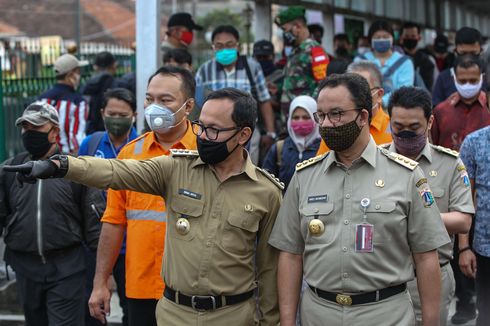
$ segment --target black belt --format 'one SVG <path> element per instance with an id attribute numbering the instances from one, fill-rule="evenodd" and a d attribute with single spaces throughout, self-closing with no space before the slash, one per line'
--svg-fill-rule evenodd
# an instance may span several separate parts
<path id="1" fill-rule="evenodd" d="M 204 311 L 217 309 L 223 306 L 237 304 L 249 299 L 253 296 L 254 290 L 249 291 L 241 294 L 236 295 L 222 296 L 203 296 L 197 295 L 191 296 L 185 295 L 170 288 L 166 285 L 164 292 L 164 297 L 176 303 L 190 307 L 198 311 Z M 223 297 L 225 302 L 223 304 Z"/>
<path id="2" fill-rule="evenodd" d="M 363 304 L 380 301 L 405 291 L 406 287 L 406 283 L 404 283 L 399 285 L 386 288 L 381 290 L 355 295 L 348 295 L 336 293 L 329 292 L 318 289 L 310 285 L 309 286 L 313 292 L 315 292 L 319 297 L 329 301 L 335 302 L 341 305 L 354 305 Z"/>

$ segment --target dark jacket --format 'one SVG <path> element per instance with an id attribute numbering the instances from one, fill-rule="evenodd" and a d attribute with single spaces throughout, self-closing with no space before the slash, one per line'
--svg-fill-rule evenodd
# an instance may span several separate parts
<path id="1" fill-rule="evenodd" d="M 97 189 L 87 187 L 62 179 L 51 179 L 39 180 L 34 184 L 24 184 L 21 189 L 14 178 L 6 176 L 4 171 L 0 168 L 0 220 L 5 227 L 5 243 L 10 250 L 35 255 L 43 259 L 58 251 L 79 246 L 84 242 L 92 249 L 96 249 L 101 225 L 98 214 L 94 210 L 103 211 L 104 200 Z M 24 162 L 30 161 L 29 156 L 24 154 Z M 5 164 L 10 164 L 14 158 L 6 160 Z"/>
<path id="2" fill-rule="evenodd" d="M 285 185 L 285 189 L 286 189 L 296 169 L 296 164 L 310 158 L 315 157 L 320 145 L 320 138 L 311 143 L 302 154 L 302 159 L 299 158 L 299 152 L 296 146 L 290 137 L 284 138 L 284 142 L 281 155 L 281 163 L 279 167 L 278 164 L 277 143 L 271 146 L 270 150 L 268 152 L 262 167 L 269 172 L 277 176 Z"/>
<path id="3" fill-rule="evenodd" d="M 419 73 L 423 80 L 428 90 L 432 90 L 433 85 L 434 81 L 434 75 L 435 65 L 427 54 L 423 51 L 419 49 L 412 58 L 413 60 L 415 70 Z"/>
<path id="4" fill-rule="evenodd" d="M 101 110 L 103 106 L 104 96 L 105 91 L 111 88 L 115 88 L 115 79 L 112 74 L 103 71 L 96 74 L 90 78 L 82 88 L 81 93 L 85 96 L 89 96 L 89 115 L 87 123 L 86 133 L 90 134 L 96 131 L 104 131 L 105 127 L 102 119 L 100 110 Z"/>

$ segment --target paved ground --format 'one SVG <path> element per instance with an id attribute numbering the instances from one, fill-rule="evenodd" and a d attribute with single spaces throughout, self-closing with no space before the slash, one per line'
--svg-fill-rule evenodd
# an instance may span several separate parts
<path id="1" fill-rule="evenodd" d="M 17 303 L 18 299 L 16 293 L 15 284 L 11 284 L 6 291 L 0 291 L 0 326 L 21 326 L 25 325 L 21 309 Z M 111 301 L 111 307 L 112 311 L 110 316 L 108 318 L 108 325 L 111 326 L 121 325 L 122 311 L 119 306 L 119 299 L 116 292 L 114 292 Z M 455 302 L 453 299 L 450 309 L 449 316 L 453 316 L 455 309 Z M 466 326 L 475 326 L 475 320 L 474 320 L 464 324 Z M 453 326 L 449 321 L 448 325 Z"/>

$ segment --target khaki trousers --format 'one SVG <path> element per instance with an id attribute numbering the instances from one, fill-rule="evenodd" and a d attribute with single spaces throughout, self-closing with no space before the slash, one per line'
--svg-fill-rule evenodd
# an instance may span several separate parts
<path id="1" fill-rule="evenodd" d="M 301 326 L 339 326 L 343 325 L 348 326 L 356 325 L 369 326 L 413 326 L 415 323 L 415 317 L 412 304 L 408 292 L 406 291 L 381 301 L 365 304 L 350 306 L 342 306 L 336 303 L 319 298 L 309 287 L 304 291 L 300 305 L 301 317 Z"/>
<path id="2" fill-rule="evenodd" d="M 222 307 L 213 311 L 197 311 L 189 307 L 177 304 L 163 297 L 159 301 L 156 309 L 157 325 L 162 326 L 223 326 L 251 326 L 258 325 L 258 321 L 256 318 L 256 312 L 255 297 L 241 303 Z"/>
<path id="3" fill-rule="evenodd" d="M 445 326 L 447 325 L 449 309 L 450 304 L 455 292 L 455 283 L 453 271 L 450 264 L 447 264 L 441 268 L 441 290 L 440 313 L 440 325 Z M 422 315 L 420 299 L 418 291 L 416 278 L 406 284 L 413 302 L 416 318 L 417 325 L 422 325 Z"/>

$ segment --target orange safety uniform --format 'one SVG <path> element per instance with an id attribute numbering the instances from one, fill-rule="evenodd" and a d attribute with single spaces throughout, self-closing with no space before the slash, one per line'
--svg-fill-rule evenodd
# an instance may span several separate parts
<path id="1" fill-rule="evenodd" d="M 377 111 L 376 115 L 372 118 L 370 126 L 370 133 L 373 137 L 374 140 L 378 145 L 392 142 L 392 137 L 390 127 L 390 119 L 387 113 L 380 107 Z M 322 139 L 320 146 L 318 150 L 317 155 L 323 154 L 329 151 L 328 147 Z"/>
<path id="2" fill-rule="evenodd" d="M 125 190 L 118 191 L 109 189 L 106 209 L 102 219 L 103 223 L 120 224 L 127 224 L 126 255 L 126 297 L 137 299 L 159 299 L 163 296 L 164 284 L 160 275 L 163 255 L 166 229 L 166 209 L 163 197 Z M 154 132 L 149 132 L 128 143 L 120 152 L 117 159 L 147 159 L 162 155 L 169 155 L 169 151 L 165 150 L 158 142 Z M 187 122 L 188 128 L 182 139 L 171 147 L 173 149 L 196 149 L 196 137 L 193 133 L 191 125 Z"/>

